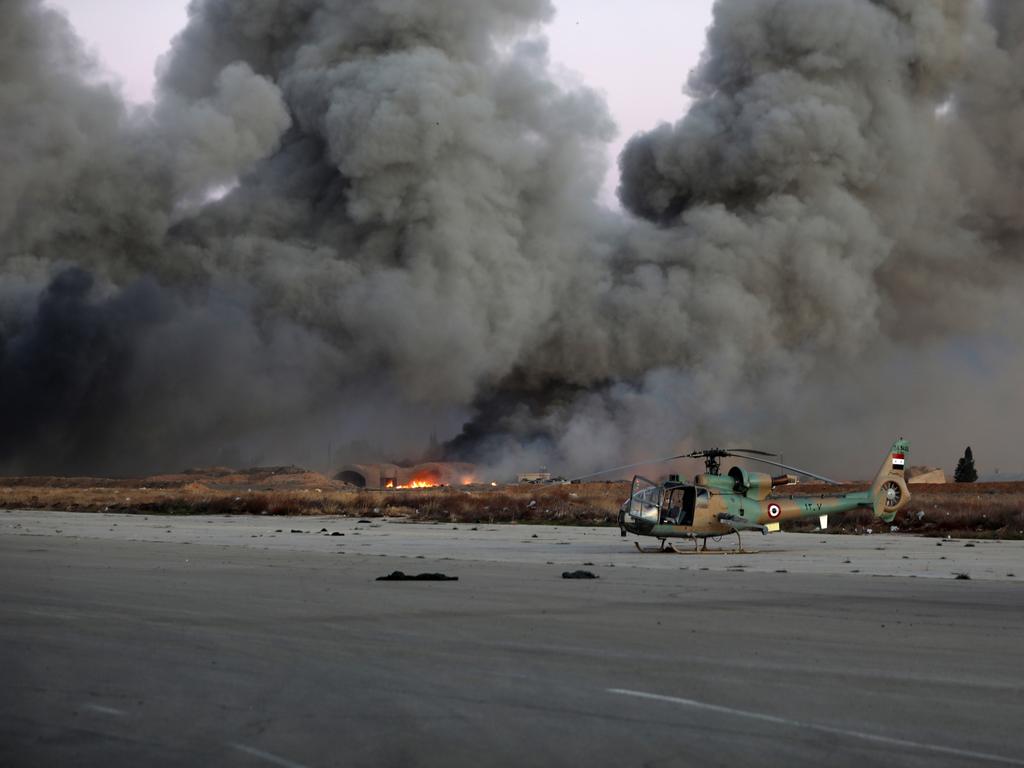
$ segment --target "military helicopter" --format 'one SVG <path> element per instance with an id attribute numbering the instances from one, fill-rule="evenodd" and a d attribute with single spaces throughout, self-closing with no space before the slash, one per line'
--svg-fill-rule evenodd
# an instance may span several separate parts
<path id="1" fill-rule="evenodd" d="M 618 522 L 622 538 L 630 533 L 660 539 L 660 547 L 651 549 L 634 542 L 641 552 L 681 551 L 673 540 L 691 539 L 696 552 L 698 539 L 703 541 L 703 551 L 707 551 L 707 539 L 736 533 L 738 551 L 742 551 L 741 531 L 760 531 L 763 535 L 778 532 L 783 521 L 817 516 L 822 530 L 828 526 L 828 516 L 863 508 L 872 509 L 877 518 L 889 523 L 911 498 L 903 475 L 910 444 L 902 438 L 894 442 L 869 490 L 832 495 L 772 495 L 777 489 L 797 482 L 797 477 L 787 474 L 776 476 L 733 467 L 724 475 L 720 474 L 721 458 L 731 457 L 759 462 L 832 484 L 838 484 L 834 480 L 769 459 L 776 455 L 751 449 L 706 449 L 664 458 L 648 464 L 685 459 L 704 459 L 705 472 L 696 476 L 692 484 L 681 482 L 678 475 L 670 475 L 666 482 L 658 484 L 638 475 L 634 476 L 629 497 L 620 508 Z M 645 465 L 633 464 L 606 471 L 616 471 Z"/>

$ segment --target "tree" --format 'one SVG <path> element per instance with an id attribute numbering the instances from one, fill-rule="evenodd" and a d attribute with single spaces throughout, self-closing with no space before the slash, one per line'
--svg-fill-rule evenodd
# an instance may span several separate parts
<path id="1" fill-rule="evenodd" d="M 976 482 L 978 475 L 974 463 L 973 452 L 969 445 L 965 451 L 964 456 L 959 460 L 954 473 L 954 478 L 957 483 L 965 483 Z"/>

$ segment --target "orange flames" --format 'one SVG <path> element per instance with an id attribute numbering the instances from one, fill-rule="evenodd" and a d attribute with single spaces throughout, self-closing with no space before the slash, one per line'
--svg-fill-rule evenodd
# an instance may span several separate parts
<path id="1" fill-rule="evenodd" d="M 398 484 L 393 480 L 387 480 L 385 484 L 385 488 L 396 489 L 422 489 L 442 487 L 442 478 L 438 475 L 431 473 L 420 473 L 415 475 L 406 483 L 402 484 Z"/>
<path id="2" fill-rule="evenodd" d="M 400 483 L 395 479 L 391 478 L 384 480 L 384 488 L 394 490 L 421 489 L 439 488 L 451 485 L 472 485 L 476 479 L 470 475 L 462 475 L 456 480 L 446 480 L 442 474 L 436 471 L 416 472 L 406 483 Z"/>

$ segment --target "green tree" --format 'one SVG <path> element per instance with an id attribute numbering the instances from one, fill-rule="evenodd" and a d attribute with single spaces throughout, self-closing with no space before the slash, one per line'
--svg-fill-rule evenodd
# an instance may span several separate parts
<path id="1" fill-rule="evenodd" d="M 965 451 L 964 456 L 959 460 L 954 473 L 954 478 L 957 483 L 965 483 L 976 482 L 978 475 L 974 463 L 973 452 L 969 445 Z"/>

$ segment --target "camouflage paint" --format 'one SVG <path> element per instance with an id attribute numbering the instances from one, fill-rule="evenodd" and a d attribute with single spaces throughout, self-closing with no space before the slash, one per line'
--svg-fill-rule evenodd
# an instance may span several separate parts
<path id="1" fill-rule="evenodd" d="M 728 475 L 697 475 L 694 486 L 707 490 L 709 494 L 706 504 L 697 506 L 692 525 L 661 524 L 652 519 L 638 519 L 620 512 L 620 526 L 625 532 L 662 539 L 681 538 L 703 538 L 731 534 L 739 530 L 759 530 L 764 526 L 803 518 L 842 514 L 857 509 L 872 509 L 877 517 L 888 522 L 910 501 L 910 494 L 905 481 L 904 472 L 910 444 L 901 438 L 893 444 L 869 490 L 838 495 L 802 496 L 771 496 L 765 489 L 771 489 L 771 478 L 768 474 L 741 472 L 748 489 L 743 492 L 738 491 L 735 478 Z M 888 499 L 882 488 L 889 483 L 894 484 L 898 490 L 898 499 Z M 722 515 L 732 516 L 734 520 L 719 520 Z"/>

